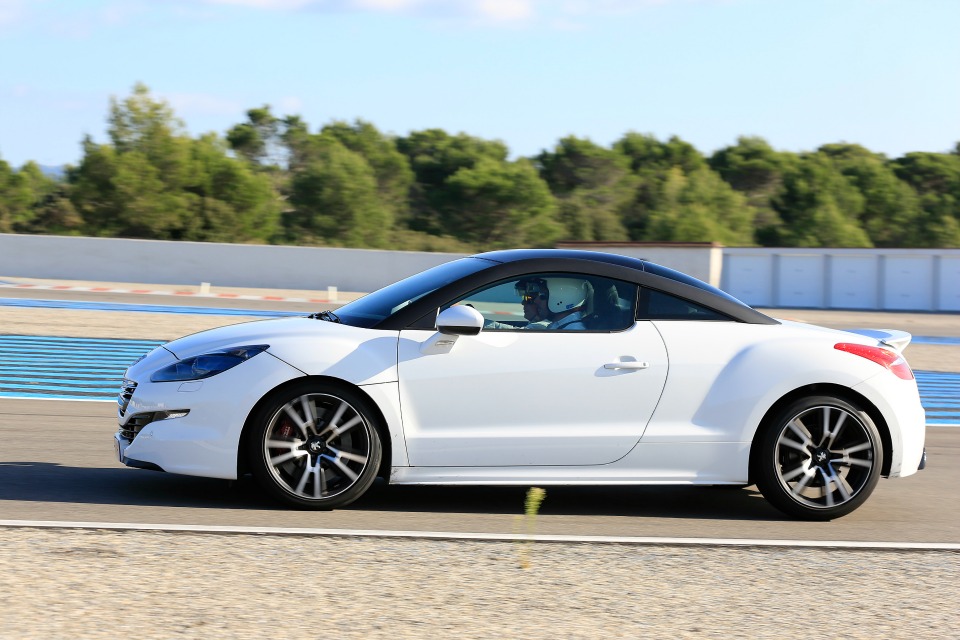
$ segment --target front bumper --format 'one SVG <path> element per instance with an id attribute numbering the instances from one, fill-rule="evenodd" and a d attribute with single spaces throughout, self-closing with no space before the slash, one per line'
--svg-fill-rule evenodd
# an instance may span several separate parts
<path id="1" fill-rule="evenodd" d="M 238 450 L 243 427 L 250 413 L 261 398 L 282 383 L 303 376 L 302 372 L 264 351 L 245 362 L 218 375 L 199 381 L 154 383 L 149 380 L 150 374 L 158 368 L 175 360 L 173 356 L 160 353 L 151 358 L 148 366 L 135 365 L 128 370 L 125 376 L 135 387 L 119 413 L 119 431 L 114 435 L 116 453 L 120 462 L 128 466 L 195 476 L 236 479 L 238 474 Z"/>
<path id="2" fill-rule="evenodd" d="M 128 447 L 132 440 L 126 437 L 120 432 L 114 433 L 115 452 L 119 462 L 131 467 L 161 471 L 165 471 L 160 466 L 153 463 L 145 462 L 140 460 L 136 460 L 125 455 Z"/>

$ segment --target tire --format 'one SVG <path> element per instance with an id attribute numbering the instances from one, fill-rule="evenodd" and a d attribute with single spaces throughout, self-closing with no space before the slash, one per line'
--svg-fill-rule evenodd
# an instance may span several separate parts
<path id="1" fill-rule="evenodd" d="M 788 515 L 804 520 L 829 520 L 848 514 L 860 506 L 869 496 L 878 482 L 883 464 L 883 450 L 878 430 L 869 416 L 859 407 L 844 399 L 827 396 L 810 396 L 793 402 L 773 417 L 759 437 L 756 474 L 758 488 L 769 502 Z"/>
<path id="2" fill-rule="evenodd" d="M 261 487 L 280 501 L 297 508 L 323 510 L 344 506 L 361 497 L 375 480 L 382 457 L 382 446 L 377 426 L 378 422 L 369 400 L 354 390 L 329 383 L 306 382 L 278 391 L 257 410 L 252 423 L 253 431 L 248 441 L 248 457 L 253 475 Z"/>

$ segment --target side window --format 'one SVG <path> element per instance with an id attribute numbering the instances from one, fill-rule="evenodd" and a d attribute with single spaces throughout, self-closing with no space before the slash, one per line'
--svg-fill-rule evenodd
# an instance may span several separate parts
<path id="1" fill-rule="evenodd" d="M 619 331 L 633 325 L 637 286 L 628 283 L 586 274 L 558 273 L 536 273 L 499 282 L 475 291 L 447 306 L 458 304 L 470 305 L 478 310 L 486 320 L 484 331 Z"/>
<path id="2" fill-rule="evenodd" d="M 730 321 L 728 317 L 718 312 L 693 302 L 662 292 L 650 289 L 642 289 L 640 293 L 640 300 L 637 318 L 645 320 L 686 320 L 709 321 Z"/>

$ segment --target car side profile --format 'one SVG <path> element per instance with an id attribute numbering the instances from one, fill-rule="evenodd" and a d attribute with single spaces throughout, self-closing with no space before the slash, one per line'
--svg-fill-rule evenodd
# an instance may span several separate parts
<path id="1" fill-rule="evenodd" d="M 120 427 L 114 439 L 119 460 L 130 466 L 198 476 L 234 479 L 248 472 L 280 501 L 298 508 L 332 509 L 360 498 L 379 475 L 394 484 L 498 485 L 756 485 L 771 505 L 796 518 L 826 520 L 850 513 L 866 500 L 881 477 L 907 477 L 923 467 L 925 418 L 913 373 L 902 354 L 911 337 L 905 332 L 881 329 L 842 331 L 773 319 L 703 282 L 648 261 L 600 252 L 564 250 L 516 250 L 492 252 L 455 260 L 400 281 L 335 310 L 302 317 L 249 322 L 198 333 L 160 346 L 128 368 L 118 401 Z"/>

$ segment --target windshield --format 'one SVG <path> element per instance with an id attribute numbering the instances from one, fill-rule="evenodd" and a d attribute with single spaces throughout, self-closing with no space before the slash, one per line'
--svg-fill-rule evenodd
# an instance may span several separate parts
<path id="1" fill-rule="evenodd" d="M 492 261 L 480 258 L 468 257 L 449 262 L 432 268 L 378 290 L 343 306 L 336 310 L 336 314 L 344 324 L 365 328 L 373 327 L 391 315 L 420 298 L 454 281 L 493 265 Z"/>

